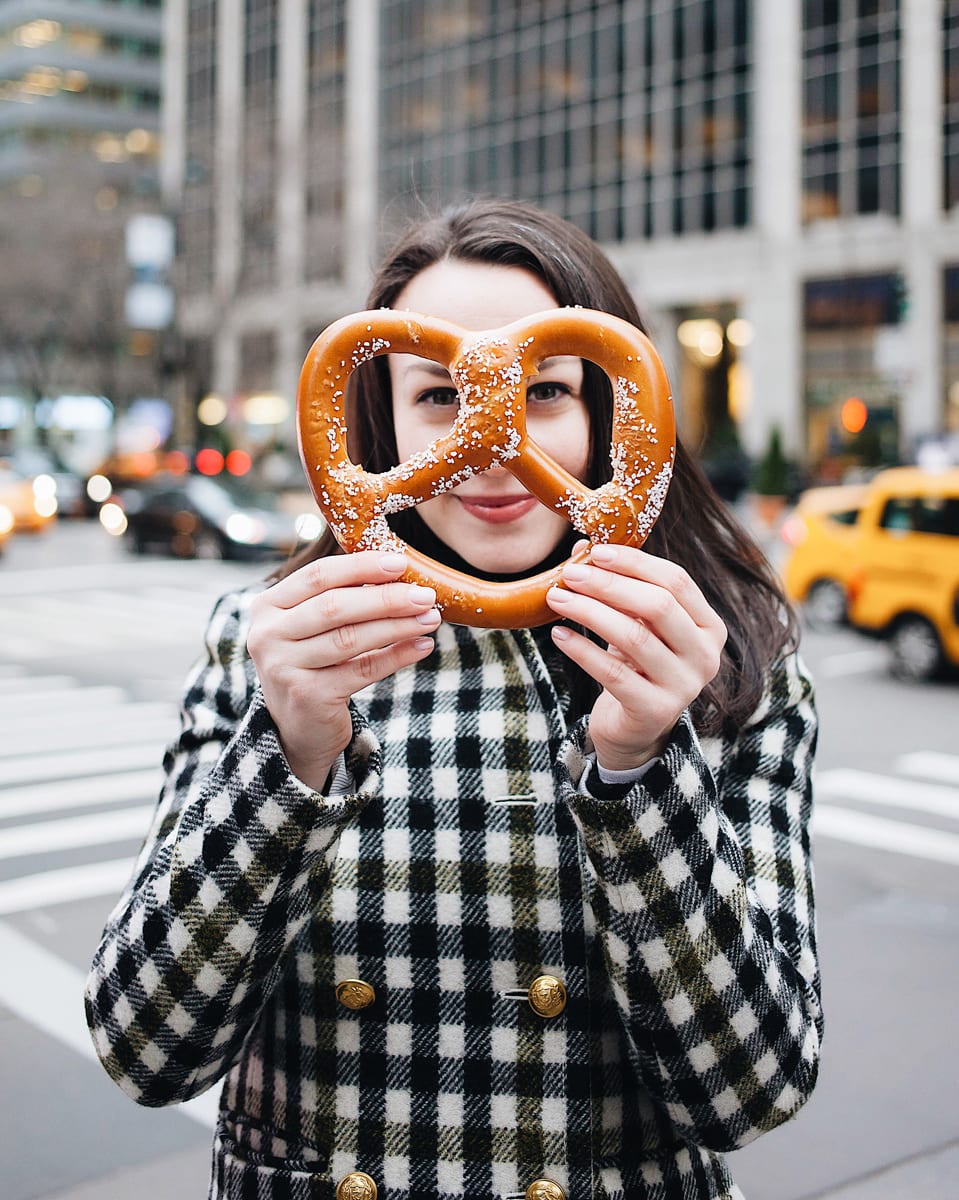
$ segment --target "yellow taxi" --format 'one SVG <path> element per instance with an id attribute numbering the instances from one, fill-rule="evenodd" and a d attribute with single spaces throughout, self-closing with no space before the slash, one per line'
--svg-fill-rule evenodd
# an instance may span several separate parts
<path id="1" fill-rule="evenodd" d="M 937 471 L 900 467 L 882 472 L 873 480 L 857 521 L 859 540 L 854 549 L 855 564 L 848 582 L 848 620 L 855 628 L 885 638 L 890 646 L 892 672 L 902 678 L 919 681 L 933 677 L 949 666 L 959 667 L 959 468 Z"/>
<path id="2" fill-rule="evenodd" d="M 804 613 L 813 625 L 839 624 L 846 619 L 848 586 L 856 564 L 854 550 L 861 536 L 857 523 L 860 511 L 868 493 L 868 484 L 815 487 L 802 493 L 795 508 L 782 524 L 780 534 L 788 549 L 782 571 L 785 590 L 791 600 L 803 606 Z"/>
<path id="3" fill-rule="evenodd" d="M 5 460 L 0 460 L 0 505 L 7 509 L 12 516 L 12 532 L 39 532 L 46 529 L 57 517 L 56 483 L 50 475 L 26 476 L 17 471 Z"/>

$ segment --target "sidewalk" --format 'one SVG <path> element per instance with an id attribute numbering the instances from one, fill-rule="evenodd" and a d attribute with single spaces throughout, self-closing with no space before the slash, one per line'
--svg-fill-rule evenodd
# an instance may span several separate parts
<path id="1" fill-rule="evenodd" d="M 937 1200 L 956 1194 L 959 1183 L 959 1141 L 950 1145 L 917 1155 L 905 1161 L 841 1186 L 836 1189 L 801 1198 L 801 1200 Z"/>

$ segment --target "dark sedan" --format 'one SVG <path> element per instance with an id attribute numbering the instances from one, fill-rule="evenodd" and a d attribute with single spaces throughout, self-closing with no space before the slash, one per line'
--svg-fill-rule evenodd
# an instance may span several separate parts
<path id="1" fill-rule="evenodd" d="M 292 514 L 281 510 L 273 493 L 257 491 L 237 480 L 196 475 L 156 480 L 148 488 L 125 491 L 101 509 L 101 522 L 114 536 L 122 536 L 132 553 L 160 552 L 186 558 L 225 559 L 249 559 L 287 556 L 302 542 L 317 537 L 323 525 L 316 513 Z"/>

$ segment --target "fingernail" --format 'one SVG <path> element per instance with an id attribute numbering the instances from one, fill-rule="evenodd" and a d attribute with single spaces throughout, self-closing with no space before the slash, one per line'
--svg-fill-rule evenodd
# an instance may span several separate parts
<path id="1" fill-rule="evenodd" d="M 562 588 L 554 586 L 550 588 L 547 594 L 547 602 L 563 604 L 567 603 L 572 597 L 570 592 Z"/>
<path id="2" fill-rule="evenodd" d="M 410 601 L 416 605 L 434 605 L 436 598 L 436 594 L 433 588 L 418 585 L 414 585 L 410 588 L 409 597 Z"/>
<path id="3" fill-rule="evenodd" d="M 435 608 L 431 608 L 430 610 L 416 615 L 417 622 L 426 625 L 438 624 L 441 618 L 439 611 Z"/>
<path id="4" fill-rule="evenodd" d="M 382 554 L 379 561 L 382 569 L 389 572 L 395 572 L 404 570 L 407 565 L 407 561 L 406 556 L 398 552 L 390 551 Z"/>
<path id="5" fill-rule="evenodd" d="M 607 544 L 598 544 L 593 546 L 590 552 L 590 560 L 601 565 L 606 565 L 614 563 L 618 556 L 617 548 Z"/>
<path id="6" fill-rule="evenodd" d="M 434 645 L 433 639 L 429 637 L 420 637 L 414 640 L 413 645 L 415 649 L 420 651 L 431 650 Z"/>
<path id="7" fill-rule="evenodd" d="M 569 640 L 572 635 L 570 630 L 566 627 L 557 625 L 552 628 L 552 637 L 554 641 L 562 641 Z"/>
<path id="8" fill-rule="evenodd" d="M 576 563 L 569 563 L 563 569 L 562 575 L 565 580 L 574 581 L 584 581 L 588 576 L 588 569 L 583 565 Z"/>

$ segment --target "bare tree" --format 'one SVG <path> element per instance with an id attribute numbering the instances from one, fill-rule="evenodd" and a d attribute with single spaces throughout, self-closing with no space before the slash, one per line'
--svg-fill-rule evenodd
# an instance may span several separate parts
<path id="1" fill-rule="evenodd" d="M 121 408 L 137 393 L 156 394 L 156 356 L 149 339 L 133 337 L 125 322 L 124 303 L 129 276 L 124 247 L 125 224 L 130 215 L 152 205 L 132 194 L 122 178 L 111 180 L 101 164 L 80 155 L 59 161 L 53 170 L 6 185 L 0 200 L 0 385 L 18 389 L 32 403 L 62 391 L 86 391 L 103 394 Z"/>

